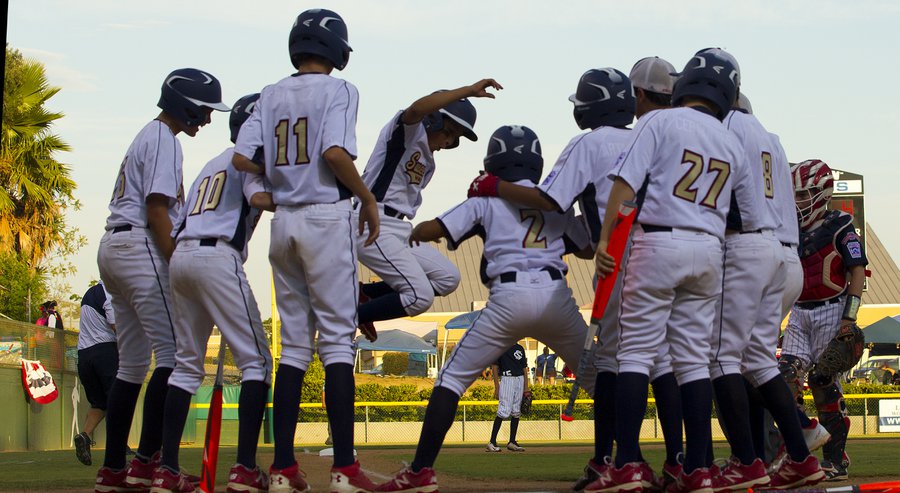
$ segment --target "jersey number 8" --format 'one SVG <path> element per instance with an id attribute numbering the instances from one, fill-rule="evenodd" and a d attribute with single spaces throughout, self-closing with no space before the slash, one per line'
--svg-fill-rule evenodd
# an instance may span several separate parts
<path id="1" fill-rule="evenodd" d="M 308 164 L 310 161 L 308 154 L 307 147 L 308 136 L 307 135 L 307 118 L 301 117 L 297 119 L 292 128 L 296 143 L 297 154 L 293 164 L 299 165 Z M 291 164 L 288 158 L 289 134 L 289 120 L 282 118 L 275 127 L 275 132 L 277 140 L 277 150 L 275 162 L 275 166 L 283 166 Z"/>

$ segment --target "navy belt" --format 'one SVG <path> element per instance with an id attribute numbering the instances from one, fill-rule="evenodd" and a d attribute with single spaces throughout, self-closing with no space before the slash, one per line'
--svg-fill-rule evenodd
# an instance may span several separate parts
<path id="1" fill-rule="evenodd" d="M 384 205 L 383 208 L 385 215 L 403 220 L 407 218 L 406 215 L 391 207 L 387 205 Z"/>
<path id="2" fill-rule="evenodd" d="M 757 230 L 744 231 L 740 231 L 740 234 L 760 234 L 762 233 L 762 229 L 755 229 Z"/>
<path id="3" fill-rule="evenodd" d="M 217 238 L 203 238 L 199 240 L 199 245 L 208 247 L 217 245 L 219 239 Z"/>
<path id="4" fill-rule="evenodd" d="M 797 302 L 796 305 L 801 308 L 809 310 L 815 308 L 832 304 L 841 303 L 844 301 L 843 296 L 839 296 L 826 300 L 821 301 L 803 302 Z"/>
<path id="5" fill-rule="evenodd" d="M 518 272 L 507 272 L 503 273 L 498 277 L 501 283 L 516 282 Z M 551 268 L 546 269 L 542 269 L 542 271 L 547 272 L 550 276 L 552 280 L 560 280 L 564 277 L 561 271 L 557 269 Z"/>
<path id="6" fill-rule="evenodd" d="M 132 230 L 132 225 L 125 225 L 121 226 L 117 226 L 112 229 L 113 234 L 114 233 L 127 232 Z"/>
<path id="7" fill-rule="evenodd" d="M 790 243 L 784 242 L 780 242 L 783 247 L 792 247 L 794 246 Z"/>
<path id="8" fill-rule="evenodd" d="M 645 233 L 666 232 L 672 232 L 674 228 L 667 226 L 662 226 L 646 224 L 641 224 L 641 228 Z"/>

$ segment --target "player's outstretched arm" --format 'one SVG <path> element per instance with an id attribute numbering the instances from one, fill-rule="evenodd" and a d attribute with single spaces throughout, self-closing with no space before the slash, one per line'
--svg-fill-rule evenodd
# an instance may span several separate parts
<path id="1" fill-rule="evenodd" d="M 615 266 L 615 259 L 607 251 L 609 240 L 617 218 L 618 212 L 623 202 L 634 199 L 635 193 L 629 184 L 620 178 L 616 178 L 611 189 L 603 221 L 595 257 L 596 271 L 601 278 L 612 272 Z"/>
<path id="2" fill-rule="evenodd" d="M 264 167 L 257 164 L 250 159 L 235 151 L 232 158 L 232 166 L 239 171 L 242 171 L 254 174 L 263 174 L 264 170 Z"/>
<path id="3" fill-rule="evenodd" d="M 422 97 L 411 104 L 404 112 L 402 118 L 402 122 L 407 125 L 412 125 L 420 122 L 428 115 L 446 106 L 452 102 L 461 99 L 469 97 L 478 97 L 495 98 L 495 95 L 487 91 L 488 87 L 497 90 L 501 90 L 504 88 L 493 79 L 483 79 L 471 85 L 451 90 L 438 92 Z"/>
<path id="4" fill-rule="evenodd" d="M 380 227 L 380 221 L 376 199 L 362 180 L 349 153 L 341 147 L 334 146 L 324 151 L 323 156 L 338 180 L 352 192 L 360 200 L 359 229 L 358 234 L 362 235 L 367 227 L 369 233 L 363 246 L 370 246 L 378 238 Z"/>
<path id="5" fill-rule="evenodd" d="M 523 186 L 513 183 L 501 180 L 498 184 L 497 191 L 499 197 L 511 202 L 528 207 L 536 208 L 545 211 L 556 211 L 563 212 L 558 205 L 540 190 L 540 188 Z"/>
<path id="6" fill-rule="evenodd" d="M 438 220 L 434 219 L 419 224 L 413 228 L 409 240 L 410 246 L 415 242 L 427 242 L 436 241 L 446 236 L 446 232 Z"/>
<path id="7" fill-rule="evenodd" d="M 175 245 L 174 240 L 171 236 L 173 226 L 169 214 L 169 198 L 161 194 L 153 193 L 146 198 L 148 226 L 153 234 L 155 244 L 167 262 L 168 262 L 174 250 Z"/>

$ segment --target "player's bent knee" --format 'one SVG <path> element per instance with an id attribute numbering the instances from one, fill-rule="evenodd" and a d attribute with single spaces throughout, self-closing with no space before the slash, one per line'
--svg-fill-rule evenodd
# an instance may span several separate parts
<path id="1" fill-rule="evenodd" d="M 433 288 L 436 295 L 441 296 L 447 296 L 457 289 L 461 281 L 461 276 L 458 270 L 454 272 L 447 272 L 445 276 L 439 277 L 434 279 L 430 279 Z"/>
<path id="2" fill-rule="evenodd" d="M 755 387 L 758 387 L 781 375 L 781 374 L 778 368 L 774 366 L 770 366 L 765 368 L 746 368 L 743 372 L 744 377 Z"/>
<path id="3" fill-rule="evenodd" d="M 423 290 L 419 290 L 414 293 L 415 297 L 406 305 L 405 310 L 409 316 L 414 316 L 425 312 L 432 306 L 435 297 L 433 292 Z"/>

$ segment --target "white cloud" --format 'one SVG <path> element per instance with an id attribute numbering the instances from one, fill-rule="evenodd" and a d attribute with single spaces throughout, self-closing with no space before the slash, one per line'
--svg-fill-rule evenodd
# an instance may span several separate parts
<path id="1" fill-rule="evenodd" d="M 97 90 L 97 78 L 95 75 L 83 72 L 71 66 L 66 63 L 67 56 L 58 52 L 23 47 L 18 49 L 27 57 L 34 59 L 44 64 L 47 76 L 51 85 L 62 87 L 67 91 L 80 92 L 92 92 Z"/>

